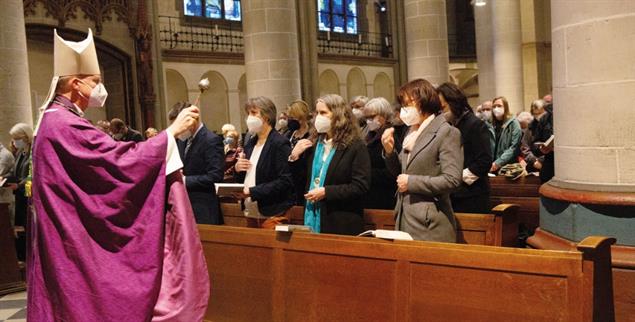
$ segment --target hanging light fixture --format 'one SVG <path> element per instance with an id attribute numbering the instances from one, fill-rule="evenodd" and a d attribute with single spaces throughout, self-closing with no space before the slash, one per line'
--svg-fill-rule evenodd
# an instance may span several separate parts
<path id="1" fill-rule="evenodd" d="M 487 5 L 486 4 L 486 0 L 472 0 L 472 5 L 479 7 Z"/>

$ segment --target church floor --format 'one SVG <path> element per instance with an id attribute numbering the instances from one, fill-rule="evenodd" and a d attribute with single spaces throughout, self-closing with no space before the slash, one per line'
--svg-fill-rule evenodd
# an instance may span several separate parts
<path id="1" fill-rule="evenodd" d="M 26 322 L 26 309 L 27 299 L 26 301 L 27 293 L 25 292 L 21 292 L 17 293 L 9 294 L 0 297 L 0 322 Z"/>

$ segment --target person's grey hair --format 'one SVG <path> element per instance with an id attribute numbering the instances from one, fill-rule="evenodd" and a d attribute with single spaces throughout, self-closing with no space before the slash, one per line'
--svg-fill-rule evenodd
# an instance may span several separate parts
<path id="1" fill-rule="evenodd" d="M 275 127 L 277 118 L 276 119 L 277 114 L 275 105 L 269 98 L 262 96 L 257 96 L 259 97 L 249 98 L 245 104 L 244 108 L 246 113 L 248 114 L 250 108 L 257 108 L 260 110 L 260 114 L 267 119 L 268 124 L 273 128 Z"/>
<path id="2" fill-rule="evenodd" d="M 29 142 L 32 142 L 33 138 L 33 130 L 31 126 L 25 123 L 17 123 L 10 129 L 9 134 L 14 137 L 17 136 L 25 136 L 28 138 Z"/>
<path id="3" fill-rule="evenodd" d="M 389 101 L 382 97 L 377 97 L 372 99 L 367 102 L 364 108 L 365 113 L 371 114 L 378 115 L 382 116 L 386 121 L 391 121 L 394 114 L 394 110 L 392 106 Z"/>
<path id="4" fill-rule="evenodd" d="M 531 104 L 531 108 L 533 109 L 536 108 L 545 108 L 543 107 L 547 104 L 546 103 L 543 99 L 536 99 L 538 100 L 534 100 Z"/>
<path id="5" fill-rule="evenodd" d="M 526 111 L 523 111 L 519 113 L 516 118 L 520 123 L 524 123 L 523 122 L 527 124 L 531 123 L 531 120 L 532 122 L 534 118 L 530 113 Z"/>
<path id="6" fill-rule="evenodd" d="M 369 99 L 365 96 L 360 96 L 362 95 L 353 97 L 350 103 L 350 107 L 353 108 L 363 108 L 367 103 Z"/>

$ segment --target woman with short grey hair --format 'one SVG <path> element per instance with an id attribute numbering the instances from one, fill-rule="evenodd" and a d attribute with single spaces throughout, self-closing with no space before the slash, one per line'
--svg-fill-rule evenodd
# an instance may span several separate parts
<path id="1" fill-rule="evenodd" d="M 396 177 L 389 172 L 382 156 L 382 152 L 383 148 L 381 142 L 382 135 L 386 129 L 392 126 L 392 121 L 394 113 L 394 109 L 389 101 L 382 97 L 378 97 L 372 99 L 367 102 L 363 109 L 367 131 L 365 138 L 366 146 L 370 157 L 371 165 L 371 182 L 370 191 L 364 196 L 364 208 L 373 209 L 394 209 L 396 201 Z M 397 150 L 401 151 L 401 146 L 399 142 Z"/>
<path id="2" fill-rule="evenodd" d="M 289 141 L 274 129 L 276 121 L 276 108 L 274 103 L 268 98 L 261 96 L 246 100 L 245 109 L 248 115 L 246 123 L 250 136 L 245 142 L 244 151 L 238 158 L 234 167 L 237 174 L 237 182 L 244 182 L 244 188 L 245 206 L 248 211 L 248 220 L 249 226 L 270 229 L 274 229 L 277 224 L 283 224 L 289 221 L 287 212 L 294 202 L 292 175 L 287 161 L 291 150 Z"/>

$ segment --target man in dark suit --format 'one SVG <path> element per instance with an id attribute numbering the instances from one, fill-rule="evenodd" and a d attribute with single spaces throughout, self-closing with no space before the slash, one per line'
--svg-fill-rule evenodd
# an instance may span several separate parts
<path id="1" fill-rule="evenodd" d="M 222 183 L 224 174 L 224 152 L 222 138 L 208 130 L 202 122 L 198 121 L 193 126 L 186 134 L 178 138 L 177 144 L 179 149 L 179 153 L 184 165 L 183 170 L 184 180 L 190 201 L 198 224 L 212 224 L 219 225 L 224 223 L 220 212 L 219 202 L 215 192 L 214 183 Z M 186 103 L 173 107 L 180 110 L 186 108 L 190 105 Z"/>

